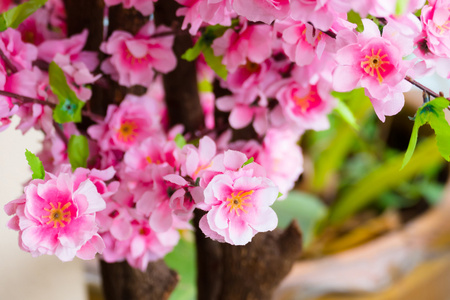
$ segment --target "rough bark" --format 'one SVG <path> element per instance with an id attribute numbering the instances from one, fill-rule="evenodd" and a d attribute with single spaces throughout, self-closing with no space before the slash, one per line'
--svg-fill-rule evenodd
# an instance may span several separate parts
<path id="1" fill-rule="evenodd" d="M 301 231 L 294 221 L 285 231 L 277 230 L 270 232 L 257 234 L 250 243 L 244 246 L 235 246 L 219 243 L 206 238 L 200 230 L 196 230 L 198 279 L 198 300 L 232 300 L 236 299 L 259 300 L 271 299 L 271 296 L 282 279 L 288 274 L 294 263 L 300 256 L 302 246 Z M 196 229 L 202 213 L 196 212 Z"/>
<path id="2" fill-rule="evenodd" d="M 170 125 L 183 124 L 187 132 L 192 132 L 202 129 L 204 122 L 204 118 L 202 109 L 199 98 L 197 82 L 195 62 L 188 62 L 180 57 L 185 51 L 193 46 L 192 38 L 187 31 L 176 31 L 173 50 L 177 58 L 177 65 L 175 70 L 163 76 L 165 95 L 165 100 L 168 107 Z M 172 28 L 179 28 L 183 20 L 175 15 L 176 9 L 180 6 L 173 0 L 156 1 L 155 10 L 155 22 L 159 25 L 165 25 Z"/>
<path id="3" fill-rule="evenodd" d="M 105 299 L 110 300 L 160 300 L 168 299 L 171 293 L 174 289 L 178 281 L 178 277 L 175 271 L 169 269 L 164 262 L 162 260 L 148 264 L 146 272 L 130 267 L 127 262 L 114 263 L 107 263 L 101 260 L 101 272 L 103 284 L 103 288 Z"/>

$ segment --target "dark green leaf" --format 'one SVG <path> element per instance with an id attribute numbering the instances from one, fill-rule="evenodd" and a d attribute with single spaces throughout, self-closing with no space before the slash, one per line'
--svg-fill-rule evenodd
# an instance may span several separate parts
<path id="1" fill-rule="evenodd" d="M 15 7 L 1 14 L 0 15 L 0 31 L 4 31 L 8 28 L 16 28 L 27 18 L 46 3 L 48 0 L 31 0 Z"/>
<path id="2" fill-rule="evenodd" d="M 45 177 L 45 173 L 43 165 L 39 158 L 34 154 L 28 150 L 26 150 L 25 155 L 28 163 L 33 173 L 32 175 L 32 179 L 44 179 Z"/>
<path id="3" fill-rule="evenodd" d="M 58 123 L 77 122 L 81 122 L 82 117 L 81 115 L 81 111 L 85 103 L 78 98 L 73 90 L 69 86 L 63 71 L 55 62 L 51 62 L 49 68 L 49 79 L 51 88 L 53 92 L 58 98 L 59 102 L 54 110 L 53 115 L 54 120 Z"/>
<path id="4" fill-rule="evenodd" d="M 89 156 L 89 150 L 88 141 L 86 137 L 82 135 L 72 135 L 69 140 L 68 147 L 68 157 L 73 171 L 79 167 L 85 168 L 87 165 L 87 160 Z"/>
<path id="5" fill-rule="evenodd" d="M 278 217 L 278 227 L 283 228 L 287 227 L 293 219 L 297 220 L 302 230 L 304 243 L 309 243 L 312 239 L 315 226 L 327 213 L 327 209 L 320 199 L 311 194 L 304 193 L 296 191 L 291 191 L 285 200 L 277 200 L 272 206 Z"/>
<path id="6" fill-rule="evenodd" d="M 241 168 L 253 162 L 254 162 L 254 158 L 252 157 L 250 158 L 245 162 L 242 164 Z"/>
<path id="7" fill-rule="evenodd" d="M 178 134 L 177 134 L 174 139 L 175 142 L 177 146 L 181 149 L 186 145 L 186 141 L 184 137 L 182 136 L 184 135 Z"/>

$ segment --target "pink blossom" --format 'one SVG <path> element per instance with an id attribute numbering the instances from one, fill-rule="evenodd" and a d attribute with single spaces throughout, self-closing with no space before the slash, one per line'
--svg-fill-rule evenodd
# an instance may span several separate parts
<path id="1" fill-rule="evenodd" d="M 267 25 L 252 25 L 250 26 L 244 25 L 239 34 L 232 29 L 228 29 L 224 34 L 224 35 L 214 40 L 212 47 L 214 51 L 214 54 L 218 56 L 223 55 L 222 63 L 227 66 L 227 68 L 230 72 L 234 72 L 238 67 L 240 65 L 245 65 L 248 60 L 255 63 L 261 63 L 271 55 L 272 31 L 271 27 Z"/>
<path id="2" fill-rule="evenodd" d="M 288 15 L 289 11 L 289 0 L 233 0 L 233 7 L 236 12 L 251 21 L 260 21 L 268 24 L 272 23 L 276 19 L 284 19 Z"/>
<path id="3" fill-rule="evenodd" d="M 358 35 L 349 32 L 344 30 L 338 33 L 338 42 L 346 45 L 337 52 L 336 58 L 339 65 L 335 70 L 333 76 L 333 86 L 336 91 L 349 91 L 359 86 L 364 87 L 371 98 L 380 99 L 393 99 L 392 93 L 402 88 L 397 87 L 403 80 L 412 63 L 409 61 L 403 61 L 402 57 L 412 53 L 412 45 L 411 40 L 402 37 L 388 25 L 384 27 L 382 38 L 376 24 L 369 20 L 363 20 L 364 26 L 364 32 Z M 399 110 L 397 105 L 395 110 Z"/>
<path id="4" fill-rule="evenodd" d="M 434 5 L 426 5 L 422 8 L 421 19 L 423 30 L 416 42 L 423 41 L 423 44 L 420 48 L 424 54 L 428 51 L 440 57 L 450 58 L 450 16 L 449 7 L 450 9 L 450 1 L 441 0 L 437 1 L 436 0 Z M 420 55 L 425 58 L 426 58 L 426 55 Z M 422 47 L 426 45 L 426 48 Z"/>
<path id="5" fill-rule="evenodd" d="M 291 17 L 296 20 L 306 23 L 310 22 L 317 28 L 326 32 L 338 18 L 346 18 L 346 14 L 351 8 L 351 1 L 343 0 L 291 0 Z"/>
<path id="6" fill-rule="evenodd" d="M 12 0 L 3 0 L 0 4 L 0 13 L 2 13 L 9 9 L 9 7 L 12 3 Z"/>
<path id="7" fill-rule="evenodd" d="M 335 100 L 330 96 L 331 86 L 324 81 L 320 81 L 317 85 L 309 85 L 303 86 L 294 81 L 290 81 L 281 87 L 276 96 L 280 106 L 273 111 L 272 116 L 274 124 L 279 125 L 283 124 L 283 117 L 278 114 L 282 113 L 285 119 L 291 124 L 295 124 L 297 128 L 303 130 L 312 129 L 318 131 L 328 129 L 329 127 L 328 115 L 335 106 Z"/>
<path id="8" fill-rule="evenodd" d="M 37 49 L 34 45 L 23 42 L 20 32 L 13 28 L 9 28 L 4 31 L 0 33 L 0 49 L 18 70 L 26 69 L 30 70 L 32 67 L 32 63 L 37 57 Z M 0 58 L 0 63 L 4 64 L 4 63 Z"/>
<path id="9" fill-rule="evenodd" d="M 105 208 L 105 202 L 92 181 L 88 179 L 77 182 L 73 175 L 67 172 L 62 172 L 57 176 L 47 172 L 45 180 L 36 179 L 31 181 L 25 188 L 25 192 L 23 196 L 5 206 L 5 210 L 8 215 L 15 215 L 8 224 L 10 228 L 20 231 L 19 244 L 22 250 L 29 252 L 34 256 L 46 254 L 53 255 L 64 261 L 72 260 L 76 256 L 85 259 L 92 259 L 97 252 L 101 252 L 104 247 L 103 241 L 98 235 L 98 227 L 95 221 L 95 213 Z"/>
<path id="10" fill-rule="evenodd" d="M 133 7 L 140 12 L 145 16 L 147 16 L 152 14 L 154 10 L 154 6 L 153 2 L 155 2 L 158 0 L 105 0 L 105 4 L 108 6 L 112 6 L 120 4 L 122 4 L 124 8 L 131 8 Z"/>
<path id="11" fill-rule="evenodd" d="M 126 86 L 140 85 L 147 86 L 153 81 L 153 69 L 165 73 L 169 72 L 175 68 L 176 64 L 176 58 L 173 53 L 172 48 L 174 37 L 171 35 L 159 37 L 152 37 L 153 34 L 170 31 L 168 27 L 160 26 L 155 29 L 154 22 L 150 22 L 141 28 L 137 35 L 133 37 L 130 33 L 123 31 L 115 31 L 110 37 L 107 42 L 102 43 L 100 48 L 104 53 L 112 55 L 109 59 L 105 60 L 102 65 L 102 70 L 106 73 L 111 75 L 114 80 L 118 80 L 119 84 Z"/>
<path id="12" fill-rule="evenodd" d="M 300 138 L 300 133 L 294 131 L 286 127 L 282 128 L 272 128 L 267 131 L 262 144 L 256 140 L 242 141 L 237 141 L 230 144 L 228 148 L 243 152 L 248 157 L 253 157 L 256 163 L 260 164 L 267 171 L 267 177 L 273 181 L 278 187 L 283 196 L 278 199 L 284 199 L 292 188 L 303 171 L 303 158 L 301 150 L 297 143 Z"/>
<path id="13" fill-rule="evenodd" d="M 226 26 L 231 26 L 231 20 L 232 12 L 230 0 L 175 0 L 183 6 L 176 11 L 177 16 L 184 16 L 182 27 L 182 29 L 187 29 L 188 25 L 191 25 L 189 31 L 191 35 L 195 35 L 203 22 L 213 25 L 220 24 Z"/>
<path id="14" fill-rule="evenodd" d="M 204 199 L 205 205 L 209 208 L 207 214 L 203 216 L 200 222 L 200 227 L 206 236 L 221 242 L 226 242 L 235 245 L 244 245 L 251 241 L 255 233 L 269 231 L 275 229 L 278 220 L 276 214 L 270 207 L 278 197 L 278 188 L 266 176 L 264 171 L 261 166 L 255 163 L 251 163 L 241 168 L 240 167 L 247 159 L 245 155 L 236 151 L 228 150 L 224 155 L 224 165 L 227 169 L 224 173 L 216 175 L 207 185 L 204 192 Z"/>
<path id="15" fill-rule="evenodd" d="M 102 151 L 115 150 L 126 151 L 134 145 L 138 144 L 150 136 L 157 136 L 161 134 L 161 130 L 159 122 L 158 107 L 154 99 L 144 96 L 140 97 L 132 95 L 127 95 L 118 108 L 114 105 L 109 106 L 106 118 L 98 125 L 94 125 L 88 128 L 88 133 L 93 139 L 98 141 L 99 146 Z"/>
<path id="16" fill-rule="evenodd" d="M 295 62 L 298 66 L 302 66 L 310 64 L 316 56 L 320 58 L 326 46 L 326 40 L 330 37 L 326 37 L 321 31 L 315 29 L 309 24 L 304 24 L 300 22 L 294 22 L 290 21 L 282 33 L 283 49 L 291 61 Z"/>
<path id="17" fill-rule="evenodd" d="M 126 259 L 130 265 L 143 271 L 147 268 L 148 263 L 162 258 L 168 253 L 172 251 L 179 239 L 179 234 L 175 229 L 171 229 L 165 232 L 159 233 L 152 230 L 145 219 L 131 219 L 129 225 L 131 230 L 129 238 L 123 240 L 115 238 L 110 232 L 103 233 L 101 237 L 105 240 L 106 248 L 103 253 L 103 259 L 107 262 L 113 263 Z"/>

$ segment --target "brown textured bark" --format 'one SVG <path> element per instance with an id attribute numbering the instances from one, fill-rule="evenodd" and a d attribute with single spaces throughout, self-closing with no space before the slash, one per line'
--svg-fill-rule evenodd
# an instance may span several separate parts
<path id="1" fill-rule="evenodd" d="M 103 33 L 103 20 L 104 4 L 103 0 L 64 0 L 67 14 L 67 27 L 69 36 L 82 32 L 83 29 L 89 29 L 89 35 L 84 50 L 97 51 L 102 41 Z"/>
<path id="2" fill-rule="evenodd" d="M 288 273 L 300 255 L 302 247 L 301 231 L 294 221 L 285 231 L 277 230 L 270 232 L 257 234 L 250 243 L 244 246 L 235 246 L 219 243 L 206 238 L 200 230 L 196 230 L 198 277 L 198 300 L 233 300 L 237 299 L 258 300 L 271 299 L 271 295 L 282 280 Z M 195 220 L 196 228 L 198 228 L 198 222 L 202 214 L 197 211 Z"/>
<path id="3" fill-rule="evenodd" d="M 103 283 L 103 288 L 105 299 L 110 300 L 160 300 L 164 300 L 169 298 L 170 294 L 174 289 L 178 281 L 178 276 L 175 271 L 169 269 L 164 262 L 161 260 L 149 264 L 145 273 L 139 270 L 131 267 L 126 262 L 114 263 L 107 263 L 101 260 L 101 271 Z"/>
<path id="4" fill-rule="evenodd" d="M 163 76 L 165 95 L 165 100 L 168 107 L 170 125 L 183 124 L 187 132 L 192 132 L 202 129 L 204 122 L 203 112 L 200 103 L 198 91 L 195 62 L 188 62 L 180 57 L 185 51 L 193 46 L 192 38 L 187 31 L 180 31 L 176 33 L 173 50 L 177 58 L 177 65 L 175 70 Z M 176 9 L 180 6 L 173 0 L 156 1 L 155 8 L 155 22 L 160 25 L 162 24 L 174 28 L 180 28 L 182 19 L 175 16 Z"/>

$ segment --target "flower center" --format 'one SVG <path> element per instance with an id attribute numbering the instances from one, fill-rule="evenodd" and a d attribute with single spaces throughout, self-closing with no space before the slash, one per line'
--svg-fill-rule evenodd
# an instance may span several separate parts
<path id="1" fill-rule="evenodd" d="M 159 159 L 155 161 L 153 160 L 152 159 L 149 155 L 148 157 L 147 155 L 146 160 L 148 163 L 149 164 L 157 164 L 157 165 L 161 164 L 161 161 Z"/>
<path id="2" fill-rule="evenodd" d="M 142 62 L 146 62 L 149 60 L 149 56 L 148 54 L 143 56 L 144 57 L 136 57 L 132 54 L 128 48 L 125 48 L 125 56 L 126 58 L 132 66 L 136 64 L 141 64 Z"/>
<path id="3" fill-rule="evenodd" d="M 58 206 L 56 208 L 53 203 L 50 203 L 51 207 L 51 209 L 45 208 L 44 209 L 50 213 L 46 216 L 42 216 L 42 218 L 49 218 L 49 221 L 45 224 L 51 224 L 53 221 L 54 225 L 53 228 L 58 228 L 59 224 L 59 227 L 63 227 L 71 221 L 71 215 L 70 211 L 66 211 L 66 210 L 71 204 L 70 202 L 66 203 L 62 208 L 60 202 L 58 202 Z M 62 223 L 66 221 L 66 224 Z"/>
<path id="4" fill-rule="evenodd" d="M 235 192 L 231 193 L 231 197 L 227 198 L 228 203 L 227 205 L 230 209 L 230 213 L 234 210 L 236 213 L 238 217 L 239 215 L 239 211 L 243 211 L 244 213 L 248 213 L 247 212 L 244 207 L 247 206 L 251 206 L 251 203 L 246 203 L 247 200 L 250 200 L 252 194 L 253 194 L 254 190 L 250 190 L 250 191 L 243 192 L 245 191 L 240 191 L 236 194 Z"/>
<path id="5" fill-rule="evenodd" d="M 293 101 L 295 105 L 294 112 L 303 114 L 320 105 L 321 101 L 321 99 L 318 94 L 316 86 L 311 86 L 311 88 L 309 92 L 306 96 L 300 97 L 296 95 L 298 94 L 294 92 Z"/>
<path id="6" fill-rule="evenodd" d="M 361 62 L 361 66 L 367 74 L 374 77 L 376 76 L 380 84 L 381 82 L 382 84 L 383 78 L 381 72 L 386 72 L 386 69 L 384 69 L 383 65 L 388 64 L 390 64 L 389 60 L 383 60 L 389 55 L 385 54 L 381 56 L 380 57 L 381 50 L 380 48 L 376 54 L 375 53 L 374 49 L 371 49 L 371 55 L 365 55 L 365 60 Z"/>
<path id="7" fill-rule="evenodd" d="M 136 123 L 132 121 L 126 121 L 122 123 L 120 127 L 117 131 L 117 135 L 118 139 L 126 143 L 129 142 L 133 142 L 135 139 L 137 135 L 138 127 Z"/>

